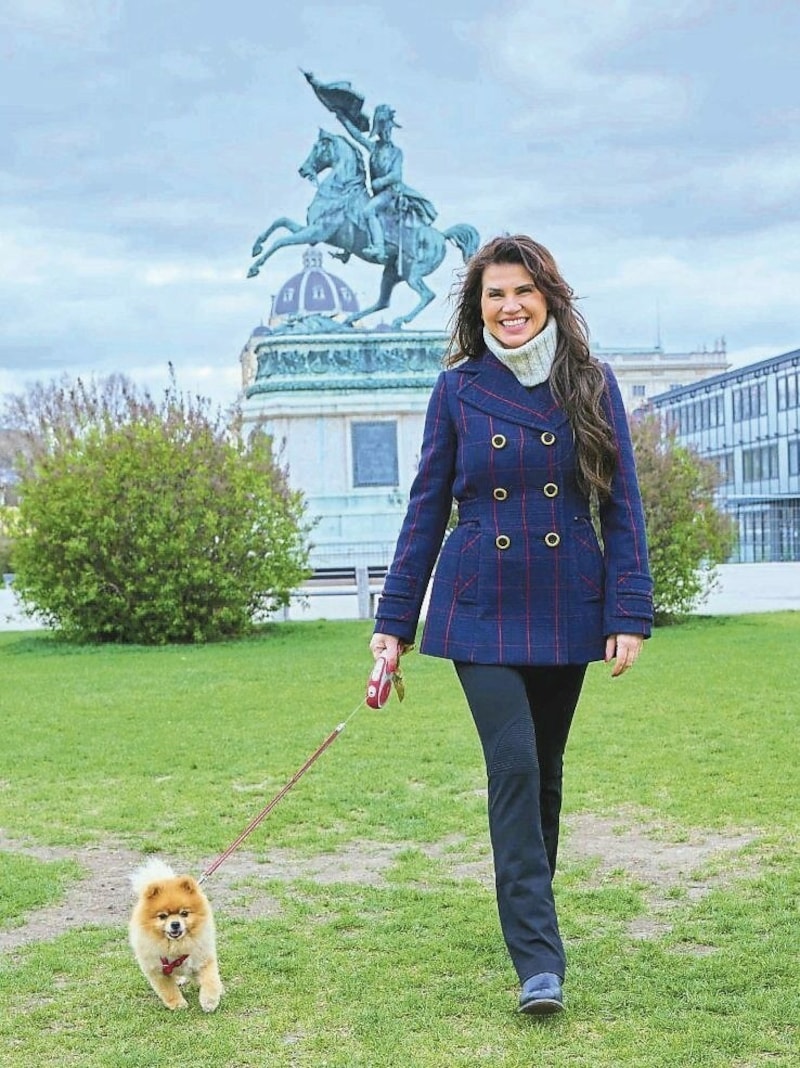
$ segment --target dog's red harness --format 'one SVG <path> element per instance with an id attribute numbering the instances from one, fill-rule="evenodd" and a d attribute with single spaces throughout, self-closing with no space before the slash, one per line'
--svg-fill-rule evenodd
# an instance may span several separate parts
<path id="1" fill-rule="evenodd" d="M 162 974 L 169 975 L 177 968 L 181 966 L 188 958 L 190 954 L 185 954 L 170 961 L 167 957 L 161 957 L 160 959 L 162 967 Z"/>

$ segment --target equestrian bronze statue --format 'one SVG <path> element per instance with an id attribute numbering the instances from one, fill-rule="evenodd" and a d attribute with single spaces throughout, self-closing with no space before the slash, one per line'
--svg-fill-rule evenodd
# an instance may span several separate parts
<path id="1" fill-rule="evenodd" d="M 257 239 L 253 248 L 254 261 L 247 275 L 254 278 L 268 258 L 281 248 L 291 245 L 326 243 L 341 251 L 330 253 L 345 263 L 352 255 L 384 267 L 377 302 L 347 318 L 347 324 L 388 307 L 394 287 L 403 280 L 419 295 L 419 301 L 409 313 L 394 320 L 391 325 L 396 329 L 415 318 L 436 296 L 423 279 L 443 263 L 447 239 L 457 246 L 465 262 L 476 252 L 480 238 L 474 227 L 461 223 L 441 232 L 432 225 L 438 213 L 431 202 L 403 181 L 403 153 L 392 139 L 392 130 L 397 127 L 394 110 L 384 103 L 376 106 L 371 123 L 363 111 L 363 98 L 346 82 L 323 84 L 306 72 L 305 77 L 324 106 L 336 116 L 350 138 L 320 129 L 316 142 L 298 172 L 315 183 L 317 190 L 308 210 L 305 225 L 284 217 L 277 218 Z M 276 239 L 264 250 L 265 242 L 280 228 L 290 233 Z M 328 172 L 321 182 L 318 176 Z"/>

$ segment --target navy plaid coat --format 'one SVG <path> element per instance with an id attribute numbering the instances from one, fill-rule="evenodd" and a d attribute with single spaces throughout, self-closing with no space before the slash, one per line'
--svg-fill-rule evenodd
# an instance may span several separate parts
<path id="1" fill-rule="evenodd" d="M 649 635 L 652 619 L 652 582 L 648 566 L 644 521 L 627 419 L 617 382 L 610 367 L 603 365 L 606 382 L 605 411 L 616 438 L 618 454 L 611 496 L 600 507 L 601 549 L 590 516 L 589 500 L 577 485 L 572 431 L 565 412 L 555 400 L 547 382 L 530 389 L 488 351 L 440 374 L 429 402 L 418 472 L 411 488 L 410 501 L 377 610 L 375 630 L 412 644 L 431 572 L 436 569 L 421 645 L 422 653 L 475 663 L 531 665 L 583 663 L 604 658 L 607 635 L 625 633 Z M 443 542 L 454 497 L 458 503 L 458 525 Z"/>

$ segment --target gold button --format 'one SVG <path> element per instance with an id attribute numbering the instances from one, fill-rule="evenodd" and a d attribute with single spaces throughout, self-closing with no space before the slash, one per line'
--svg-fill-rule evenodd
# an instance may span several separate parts
<path id="1" fill-rule="evenodd" d="M 555 532 L 550 532 L 545 535 L 544 540 L 547 546 L 553 548 L 558 546 L 561 540 L 559 534 Z"/>
<path id="2" fill-rule="evenodd" d="M 505 435 L 501 434 L 494 434 L 491 439 L 491 443 L 493 448 L 500 449 L 505 447 L 507 443 L 507 439 Z"/>
<path id="3" fill-rule="evenodd" d="M 555 497 L 558 493 L 559 489 L 557 485 L 553 483 L 546 483 L 543 488 L 543 492 L 546 497 L 551 498 Z"/>
<path id="4" fill-rule="evenodd" d="M 509 549 L 511 543 L 510 538 L 506 535 L 501 534 L 496 537 L 495 542 L 496 547 L 501 550 Z"/>
<path id="5" fill-rule="evenodd" d="M 508 490 L 502 487 L 498 487 L 493 490 L 493 496 L 495 500 L 500 501 L 505 501 L 508 496 Z"/>
<path id="6" fill-rule="evenodd" d="M 556 439 L 554 434 L 548 431 L 544 431 L 541 435 L 540 439 L 543 444 L 547 446 L 550 446 L 554 444 Z"/>

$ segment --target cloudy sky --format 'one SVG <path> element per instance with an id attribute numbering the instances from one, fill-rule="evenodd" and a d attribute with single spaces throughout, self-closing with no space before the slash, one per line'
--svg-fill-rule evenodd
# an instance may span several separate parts
<path id="1" fill-rule="evenodd" d="M 299 73 L 310 69 L 323 81 L 349 80 L 365 97 L 367 111 L 384 101 L 396 109 L 406 180 L 435 202 L 441 228 L 468 221 L 486 238 L 502 231 L 528 231 L 549 246 L 579 295 L 597 345 L 662 345 L 683 352 L 725 338 L 734 365 L 800 347 L 800 82 L 795 71 L 800 9 L 797 0 L 503 0 L 383 0 L 280 4 L 249 0 L 0 0 L 0 394 L 17 391 L 32 380 L 123 371 L 153 389 L 161 388 L 171 360 L 181 386 L 226 402 L 239 386 L 238 353 L 282 282 L 301 267 L 301 248 L 281 249 L 256 279 L 246 279 L 254 237 L 279 215 L 303 220 L 314 188 L 296 173 L 322 125 L 337 129 Z M 446 297 L 461 259 L 453 247 L 431 281 L 438 297 L 417 324 L 444 328 L 450 311 Z M 378 268 L 328 261 L 368 305 L 377 295 Z M 405 313 L 415 301 L 407 287 L 396 288 L 391 312 Z"/>

